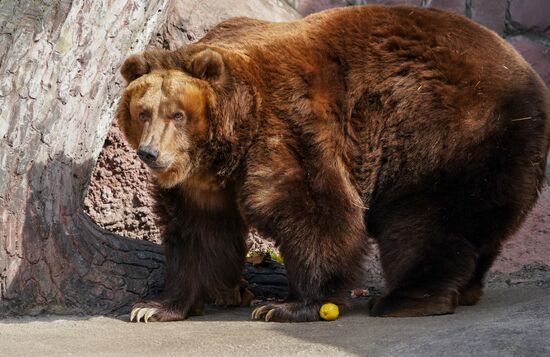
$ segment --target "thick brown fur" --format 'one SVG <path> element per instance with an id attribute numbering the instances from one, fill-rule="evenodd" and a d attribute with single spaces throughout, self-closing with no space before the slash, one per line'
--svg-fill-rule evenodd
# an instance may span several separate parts
<path id="1" fill-rule="evenodd" d="M 372 6 L 328 10 L 291 23 L 272 23 L 239 17 L 219 24 L 199 42 L 174 51 L 150 51 L 128 58 L 121 72 L 130 83 L 116 115 L 130 143 L 157 145 L 161 165 L 151 164 L 159 184 L 157 204 L 163 223 L 167 260 L 166 291 L 159 297 L 136 306 L 158 308 L 153 318 L 160 321 L 182 319 L 201 309 L 204 302 L 234 290 L 245 255 L 244 238 L 250 226 L 276 241 L 284 257 L 294 301 L 256 309 L 253 317 L 274 321 L 310 321 L 319 319 L 319 306 L 358 280 L 369 234 L 379 243 L 386 284 L 386 296 L 372 301 L 370 313 L 377 316 L 414 316 L 452 313 L 458 304 L 474 305 L 481 296 L 484 276 L 504 242 L 518 227 L 538 197 L 550 142 L 550 100 L 548 90 L 527 63 L 504 41 L 494 33 L 462 17 L 432 9 Z M 172 120 L 166 109 L 184 97 L 188 102 L 178 104 L 188 117 L 184 123 Z M 154 115 L 138 120 L 141 99 L 149 100 Z M 179 85 L 150 84 L 174 81 Z"/>

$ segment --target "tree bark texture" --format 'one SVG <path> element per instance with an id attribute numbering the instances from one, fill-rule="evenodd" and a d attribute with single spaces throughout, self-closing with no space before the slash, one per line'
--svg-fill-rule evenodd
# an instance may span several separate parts
<path id="1" fill-rule="evenodd" d="M 159 246 L 149 242 L 124 238 L 101 229 L 85 215 L 82 208 L 83 200 L 93 167 L 111 124 L 118 97 L 124 84 L 118 72 L 120 64 L 129 54 L 143 50 L 149 44 L 166 48 L 174 48 L 199 38 L 212 25 L 230 16 L 250 16 L 273 20 L 295 19 L 298 15 L 281 2 L 268 0 L 192 1 L 130 1 L 126 0 L 84 1 L 20 1 L 2 0 L 0 7 L 0 316 L 11 314 L 64 313 L 102 314 L 127 312 L 129 304 L 141 297 L 156 293 L 162 288 L 164 257 Z"/>

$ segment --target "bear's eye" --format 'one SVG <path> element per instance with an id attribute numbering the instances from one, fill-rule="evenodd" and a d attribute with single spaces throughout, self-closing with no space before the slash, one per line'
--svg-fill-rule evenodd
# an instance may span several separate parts
<path id="1" fill-rule="evenodd" d="M 172 118 L 176 121 L 180 121 L 184 120 L 186 116 L 185 117 L 185 113 L 181 112 L 177 112 L 173 114 Z"/>
<path id="2" fill-rule="evenodd" d="M 139 120 L 142 122 L 145 122 L 147 116 L 145 112 L 141 111 L 143 112 L 140 112 L 138 118 L 139 116 Z"/>

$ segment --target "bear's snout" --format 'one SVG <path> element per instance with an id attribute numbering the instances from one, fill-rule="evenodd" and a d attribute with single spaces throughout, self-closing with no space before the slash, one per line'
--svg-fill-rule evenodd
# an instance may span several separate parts
<path id="1" fill-rule="evenodd" d="M 159 153 L 158 149 L 156 149 L 150 146 L 146 145 L 140 145 L 137 150 L 137 154 L 140 158 L 142 160 L 147 164 L 150 165 L 155 163 L 159 155 Z"/>

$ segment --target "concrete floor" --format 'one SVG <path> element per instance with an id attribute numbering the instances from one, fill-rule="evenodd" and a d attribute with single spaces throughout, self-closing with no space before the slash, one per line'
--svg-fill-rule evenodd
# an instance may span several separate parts
<path id="1" fill-rule="evenodd" d="M 550 288 L 520 286 L 506 289 L 490 289 L 480 303 L 473 307 L 460 307 L 455 315 L 419 318 L 374 318 L 366 315 L 364 302 L 358 303 L 352 310 L 333 322 L 322 322 L 299 324 L 286 324 L 255 322 L 249 320 L 250 309 L 210 310 L 205 316 L 192 318 L 184 322 L 139 324 L 127 322 L 127 315 L 120 319 L 103 317 L 68 317 L 50 316 L 0 320 L 0 356 L 115 355 L 196 355 L 205 356 L 236 355 L 254 356 L 309 355 L 428 356 L 550 356 Z"/>

